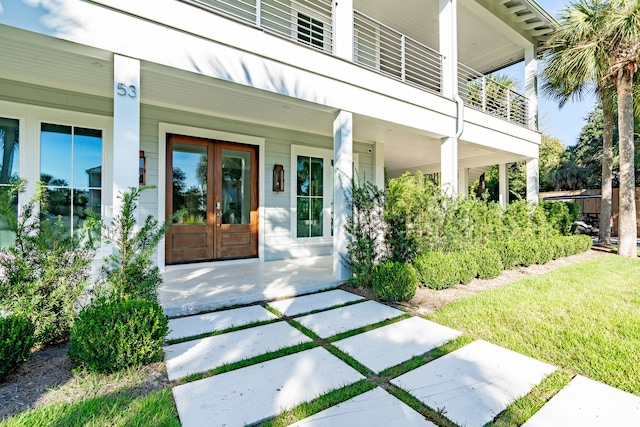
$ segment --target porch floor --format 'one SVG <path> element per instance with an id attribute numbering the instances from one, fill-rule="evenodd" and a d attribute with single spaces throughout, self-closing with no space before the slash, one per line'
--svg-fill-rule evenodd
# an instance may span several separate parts
<path id="1" fill-rule="evenodd" d="M 333 277 L 333 256 L 323 256 L 270 262 L 243 261 L 216 263 L 169 266 L 163 274 L 164 283 L 158 291 L 159 299 L 166 315 L 174 317 L 222 308 L 240 304 L 248 304 L 259 301 L 271 300 L 305 294 L 336 287 L 340 282 Z"/>

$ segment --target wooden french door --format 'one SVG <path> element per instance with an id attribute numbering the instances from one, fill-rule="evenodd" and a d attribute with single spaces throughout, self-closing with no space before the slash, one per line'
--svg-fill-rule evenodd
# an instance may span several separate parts
<path id="1" fill-rule="evenodd" d="M 167 143 L 166 217 L 170 224 L 166 240 L 166 263 L 170 264 L 214 260 L 245 258 L 258 256 L 258 179 L 257 148 L 252 146 L 177 135 L 168 135 Z"/>

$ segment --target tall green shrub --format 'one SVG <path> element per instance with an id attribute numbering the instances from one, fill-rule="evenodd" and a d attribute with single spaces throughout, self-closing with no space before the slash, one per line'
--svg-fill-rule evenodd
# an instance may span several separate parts
<path id="1" fill-rule="evenodd" d="M 390 301 L 409 301 L 415 294 L 418 281 L 416 271 L 411 264 L 402 263 L 389 260 L 376 266 L 373 271 L 373 289 L 377 297 L 383 300 Z"/>
<path id="2" fill-rule="evenodd" d="M 47 202 L 43 189 L 39 185 L 37 195 L 22 207 L 20 215 L 16 216 L 13 206 L 15 198 L 24 190 L 24 181 L 20 181 L 13 187 L 0 189 L 0 215 L 16 236 L 14 246 L 0 250 L 0 308 L 18 314 L 24 314 L 35 324 L 35 341 L 43 346 L 66 338 L 75 316 L 78 299 L 89 283 L 90 265 L 94 255 L 93 249 L 81 243 L 81 239 L 74 236 L 65 228 L 60 218 L 54 222 L 39 219 L 38 211 L 45 211 Z"/>
<path id="3" fill-rule="evenodd" d="M 561 235 L 571 235 L 575 230 L 574 222 L 579 219 L 581 211 L 580 205 L 572 202 L 543 202 L 539 205 L 544 209 L 547 219 L 553 228 Z"/>
<path id="4" fill-rule="evenodd" d="M 115 250 L 113 254 L 105 258 L 101 273 L 104 281 L 107 285 L 107 292 L 120 297 L 144 298 L 153 301 L 157 301 L 157 288 L 163 283 L 158 267 L 153 264 L 152 257 L 160 241 L 169 227 L 166 223 L 162 225 L 150 215 L 146 217 L 141 227 L 138 226 L 137 215 L 138 201 L 142 191 L 149 187 L 133 188 L 118 196 L 122 201 L 122 209 L 113 219 L 110 227 L 103 226 L 102 231 L 106 241 L 113 244 Z"/>
<path id="5" fill-rule="evenodd" d="M 345 229 L 350 237 L 348 245 L 348 257 L 345 261 L 351 269 L 350 283 L 357 286 L 372 286 L 372 273 L 375 266 L 385 257 L 384 236 L 385 224 L 383 214 L 385 202 L 384 191 L 368 181 L 361 183 L 354 177 L 351 189 L 347 196 L 347 203 L 352 213 L 351 217 L 347 218 Z"/>
<path id="6" fill-rule="evenodd" d="M 437 251 L 427 252 L 422 254 L 414 260 L 413 264 L 417 272 L 419 282 L 424 286 L 433 289 L 443 289 L 451 287 L 459 283 L 458 271 L 458 267 L 455 263 L 453 257 L 442 252 Z"/>

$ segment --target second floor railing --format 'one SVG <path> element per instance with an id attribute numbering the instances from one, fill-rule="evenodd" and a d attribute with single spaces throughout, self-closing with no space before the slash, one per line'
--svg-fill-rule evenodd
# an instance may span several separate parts
<path id="1" fill-rule="evenodd" d="M 442 71 L 442 55 L 438 52 L 419 42 L 357 11 L 354 11 L 354 61 L 383 74 L 432 92 L 441 93 Z"/>
<path id="2" fill-rule="evenodd" d="M 332 2 L 328 0 L 189 0 L 189 2 L 214 11 L 258 26 L 267 31 L 289 38 L 318 49 L 329 52 L 333 52 L 333 15 Z"/>
<path id="3" fill-rule="evenodd" d="M 507 120 L 514 123 L 524 126 L 529 127 L 528 101 L 527 98 L 489 76 L 484 75 L 462 64 L 459 64 L 458 71 L 458 90 L 461 97 L 466 105 Z"/>

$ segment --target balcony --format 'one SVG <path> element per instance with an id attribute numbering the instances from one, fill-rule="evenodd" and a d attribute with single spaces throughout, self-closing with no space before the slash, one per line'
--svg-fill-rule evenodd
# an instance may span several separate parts
<path id="1" fill-rule="evenodd" d="M 442 55 L 422 42 L 359 11 L 354 9 L 353 36 L 353 62 L 386 76 L 431 93 L 442 94 Z M 207 10 L 260 28 L 265 31 L 297 42 L 329 54 L 335 53 L 333 4 L 330 0 L 182 0 Z M 458 91 L 465 105 L 522 126 L 529 127 L 528 116 L 528 101 L 524 96 L 463 64 L 458 65 Z"/>

